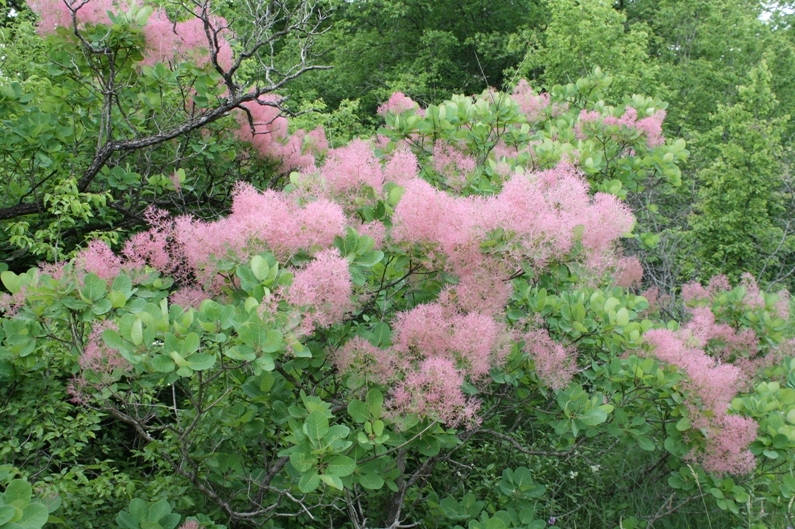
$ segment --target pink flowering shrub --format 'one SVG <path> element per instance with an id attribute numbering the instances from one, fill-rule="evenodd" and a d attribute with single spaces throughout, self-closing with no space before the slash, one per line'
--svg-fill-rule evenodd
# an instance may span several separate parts
<path id="1" fill-rule="evenodd" d="M 189 61 L 201 66 L 210 64 L 212 52 L 216 54 L 216 60 L 219 66 L 226 71 L 233 65 L 233 53 L 229 41 L 233 36 L 226 20 L 221 17 L 213 16 L 209 19 L 209 31 L 217 45 L 208 40 L 204 21 L 196 17 L 180 22 L 170 21 L 162 9 L 156 9 L 150 17 L 143 29 L 146 40 L 146 54 L 143 64 L 151 66 L 159 62 Z"/>
<path id="2" fill-rule="evenodd" d="M 433 166 L 437 173 L 441 175 L 448 186 L 455 190 L 461 190 L 467 183 L 476 167 L 476 161 L 473 157 L 466 154 L 446 143 L 438 140 L 434 145 L 433 154 Z"/>
<path id="3" fill-rule="evenodd" d="M 393 236 L 396 241 L 427 245 L 430 250 L 445 260 L 451 271 L 462 277 L 471 275 L 466 272 L 487 257 L 478 248 L 497 229 L 503 230 L 506 241 L 501 261 L 506 270 L 512 270 L 525 259 L 541 269 L 548 263 L 571 253 L 577 240 L 582 244 L 584 265 L 599 269 L 618 238 L 632 229 L 634 219 L 626 207 L 613 196 L 598 194 L 592 199 L 587 192 L 587 185 L 573 166 L 562 164 L 556 168 L 533 175 L 517 175 L 505 183 L 500 193 L 492 198 L 453 197 L 420 180 L 408 184 L 402 199 L 395 210 Z"/>
<path id="4" fill-rule="evenodd" d="M 399 93 L 381 109 L 387 123 L 378 137 L 329 150 L 322 130 L 290 134 L 276 95 L 264 96 L 230 117 L 232 134 L 262 156 L 246 160 L 278 174 L 293 171 L 278 191 L 240 181 L 230 192 L 231 210 L 219 217 L 174 216 L 152 207 L 145 213 L 149 229 L 130 237 L 119 254 L 95 240 L 66 264 L 44 266 L 27 274 L 2 271 L 0 383 L 47 376 L 74 400 L 59 403 L 95 413 L 97 428 L 123 423 L 108 439 L 130 435 L 147 450 L 147 471 L 185 480 L 191 493 L 235 524 L 272 525 L 276 511 L 307 525 L 326 507 L 344 517 L 357 508 L 348 498 L 370 502 L 369 491 L 379 489 L 375 510 L 388 498 L 421 497 L 442 481 L 434 472 L 462 471 L 488 453 L 503 459 L 482 466 L 503 509 L 533 501 L 554 515 L 571 488 L 600 483 L 597 475 L 579 482 L 577 472 L 630 456 L 650 476 L 692 461 L 704 491 L 727 489 L 724 474 L 747 474 L 726 492 L 754 485 L 792 452 L 791 387 L 788 294 L 770 294 L 748 276 L 735 289 L 721 276 L 703 285 L 687 284 L 675 300 L 643 287 L 643 269 L 638 259 L 623 254 L 622 239 L 634 229 L 634 218 L 623 197 L 646 177 L 675 172 L 681 145 L 662 143 L 659 113 L 640 118 L 632 105 L 620 113 L 593 100 L 579 109 L 575 97 L 563 102 L 558 91 L 535 95 L 523 81 L 511 96 L 490 90 L 477 97 L 458 97 L 421 113 L 415 103 Z M 185 37 L 156 10 L 152 18 L 162 34 L 146 38 L 155 56 L 198 62 L 199 40 Z M 503 463 L 515 448 L 544 464 L 566 468 L 563 477 Z M 689 486 L 675 475 L 660 484 Z M 224 21 L 203 29 L 226 34 Z M 183 526 L 210 525 L 202 515 Z M 761 397 L 764 383 L 777 400 Z"/>
<path id="5" fill-rule="evenodd" d="M 403 414 L 409 413 L 432 418 L 449 425 L 466 425 L 476 422 L 477 403 L 463 395 L 460 388 L 465 379 L 449 359 L 430 357 L 421 361 L 416 370 L 411 371 L 394 389 L 390 406 L 396 412 Z"/>

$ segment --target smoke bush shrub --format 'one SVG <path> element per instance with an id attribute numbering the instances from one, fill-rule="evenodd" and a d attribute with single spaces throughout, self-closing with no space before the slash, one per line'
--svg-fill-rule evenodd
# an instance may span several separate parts
<path id="1" fill-rule="evenodd" d="M 685 145 L 660 136 L 663 103 L 638 96 L 615 108 L 598 97 L 607 80 L 598 75 L 537 95 L 523 82 L 512 95 L 493 91 L 424 108 L 398 93 L 379 110 L 386 123 L 377 136 L 328 151 L 321 133 L 287 136 L 286 122 L 267 97 L 245 103 L 235 134 L 292 175 L 280 191 L 237 183 L 228 215 L 211 221 L 148 210 L 149 230 L 130 237 L 121 253 L 95 241 L 68 263 L 36 267 L 23 274 L 2 271 L 0 374 L 7 402 L 28 395 L 20 389 L 54 381 L 62 388 L 57 405 L 94 426 L 94 438 L 54 461 L 61 424 L 35 429 L 29 419 L 6 424 L 10 443 L 1 455 L 37 479 L 42 490 L 61 488 L 69 472 L 87 469 L 101 456 L 161 496 L 118 505 L 130 517 L 147 507 L 177 525 L 169 501 L 193 515 L 182 527 L 196 527 L 204 515 L 239 526 L 319 527 L 323 524 L 396 527 L 412 523 L 450 527 L 468 520 L 471 527 L 542 527 L 546 519 L 575 520 L 576 477 L 630 455 L 644 461 L 639 481 L 667 476 L 670 489 L 653 512 L 632 513 L 651 521 L 674 496 L 686 503 L 703 497 L 684 469 L 737 504 L 744 493 L 792 498 L 795 490 L 778 487 L 768 478 L 781 460 L 790 462 L 795 438 L 793 379 L 786 332 L 786 294 L 765 293 L 749 278 L 733 289 L 724 281 L 682 287 L 687 316 L 679 323 L 651 309 L 648 300 L 621 286 L 638 282 L 637 266 L 622 252 L 622 238 L 633 236 L 634 217 L 623 199 L 651 178 L 677 185 Z M 617 475 L 592 471 L 592 485 L 609 494 Z M 76 29 L 106 23 L 88 10 Z M 450 469 L 465 469 L 460 482 L 470 495 L 451 485 Z M 176 50 L 171 60 L 202 60 Z M 184 489 L 157 488 L 178 478 Z M 490 486 L 474 483 L 475 467 Z M 180 36 L 185 46 L 200 46 L 194 39 Z M 757 405 L 761 398 L 780 403 L 771 407 Z M 145 23 L 165 23 L 158 12 Z M 164 40 L 157 49 L 176 49 Z"/>

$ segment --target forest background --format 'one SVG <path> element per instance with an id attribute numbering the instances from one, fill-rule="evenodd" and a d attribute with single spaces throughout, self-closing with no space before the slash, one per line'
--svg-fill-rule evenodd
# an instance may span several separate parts
<path id="1" fill-rule="evenodd" d="M 0 172 L 0 269 L 4 291 L 0 337 L 0 527 L 192 527 L 618 527 L 788 527 L 795 495 L 795 370 L 788 290 L 795 286 L 795 199 L 791 109 L 795 107 L 795 14 L 787 1 L 339 1 L 80 3 L 0 1 Z M 521 203 L 548 215 L 522 224 Z M 512 185 L 525 173 L 536 190 Z"/>

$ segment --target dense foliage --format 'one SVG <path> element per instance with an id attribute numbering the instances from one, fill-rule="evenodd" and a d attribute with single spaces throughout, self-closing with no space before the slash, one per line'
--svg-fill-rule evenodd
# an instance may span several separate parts
<path id="1" fill-rule="evenodd" d="M 758 8 L 742 2 L 705 2 L 691 8 L 680 2 L 509 2 L 490 12 L 479 2 L 259 2 L 144 5 L 106 0 L 37 2 L 28 11 L 12 3 L 17 21 L 3 28 L 7 58 L 0 81 L 4 190 L 0 207 L 1 248 L 8 264 L 0 263 L 0 529 L 52 526 L 146 529 L 349 527 L 364 528 L 723 527 L 765 528 L 791 525 L 795 486 L 795 373 L 789 295 L 793 267 L 792 200 L 788 163 L 787 23 L 783 13 L 763 24 Z M 718 10 L 734 20 L 733 31 L 760 33 L 734 62 L 720 50 Z M 343 39 L 334 73 L 314 76 L 313 50 Z M 330 112 L 287 119 L 283 94 L 305 89 L 297 107 L 332 104 Z M 450 93 L 477 87 L 470 52 L 482 76 L 514 85 L 468 97 Z M 368 81 L 377 87 L 355 101 L 355 93 Z M 419 93 L 422 105 L 394 88 Z M 689 85 L 679 76 L 702 74 Z M 23 45 L 33 60 L 20 61 Z"/>

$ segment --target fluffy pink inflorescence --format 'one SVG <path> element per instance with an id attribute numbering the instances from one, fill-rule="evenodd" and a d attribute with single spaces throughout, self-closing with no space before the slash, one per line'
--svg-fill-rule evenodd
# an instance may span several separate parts
<path id="1" fill-rule="evenodd" d="M 713 435 L 708 438 L 702 459 L 702 464 L 706 470 L 720 475 L 727 474 L 741 475 L 751 471 L 755 466 L 754 456 L 746 447 L 755 440 L 757 432 L 757 425 L 753 420 L 735 415 L 723 415 L 713 419 L 713 424 L 709 425 L 709 430 Z"/>
<path id="2" fill-rule="evenodd" d="M 321 170 L 325 185 L 332 196 L 343 196 L 357 192 L 363 185 L 371 188 L 375 193 L 380 194 L 384 181 L 384 176 L 379 162 L 373 153 L 371 145 L 364 140 L 356 139 L 346 146 L 331 150 Z"/>
<path id="3" fill-rule="evenodd" d="M 578 139 L 582 140 L 587 138 L 582 126 L 585 123 L 596 123 L 601 121 L 602 124 L 608 126 L 617 126 L 636 130 L 645 136 L 647 146 L 651 148 L 664 144 L 664 138 L 662 132 L 662 124 L 666 116 L 665 111 L 661 110 L 656 111 L 653 115 L 638 119 L 637 110 L 632 107 L 626 107 L 624 113 L 621 117 L 607 116 L 603 116 L 597 111 L 581 110 L 578 122 L 575 126 L 575 132 Z"/>
<path id="4" fill-rule="evenodd" d="M 394 354 L 391 349 L 382 349 L 373 345 L 362 337 L 354 337 L 338 350 L 334 358 L 335 365 L 339 371 L 344 372 L 353 370 L 369 379 L 382 384 L 386 384 L 395 381 L 405 367 L 401 362 L 400 356 Z"/>
<path id="5" fill-rule="evenodd" d="M 489 315 L 477 312 L 462 313 L 450 303 L 449 296 L 443 296 L 445 302 L 420 305 L 409 311 L 398 314 L 393 324 L 393 345 L 385 349 L 378 348 L 361 338 L 354 338 L 337 352 L 335 363 L 339 370 L 352 370 L 374 381 L 393 385 L 393 391 L 387 405 L 396 413 L 413 413 L 452 425 L 472 422 L 477 405 L 475 400 L 464 396 L 461 387 L 466 379 L 475 383 L 484 380 L 492 366 L 501 364 L 508 351 L 508 333 L 503 324 Z"/>
<path id="6" fill-rule="evenodd" d="M 307 266 L 295 273 L 293 283 L 285 297 L 289 303 L 297 307 L 304 307 L 308 312 L 306 318 L 308 331 L 315 326 L 326 327 L 342 320 L 344 316 L 351 308 L 352 283 L 347 260 L 339 255 L 338 249 L 320 251 Z"/>
<path id="7" fill-rule="evenodd" d="M 433 166 L 437 173 L 444 177 L 446 184 L 456 190 L 462 189 L 468 181 L 468 177 L 473 173 L 476 167 L 476 160 L 471 156 L 459 150 L 447 143 L 440 140 L 435 142 L 433 152 Z"/>
<path id="8" fill-rule="evenodd" d="M 94 240 L 89 243 L 87 248 L 80 252 L 75 260 L 75 264 L 87 272 L 92 273 L 105 280 L 110 280 L 118 276 L 122 268 L 121 258 L 117 257 L 106 243 L 98 240 Z"/>
<path id="9" fill-rule="evenodd" d="M 190 307 L 198 309 L 203 301 L 206 299 L 213 297 L 198 286 L 186 286 L 172 293 L 169 297 L 171 303 L 187 308 Z"/>
<path id="10" fill-rule="evenodd" d="M 129 239 L 125 245 L 122 253 L 125 259 L 125 268 L 138 268 L 148 265 L 166 274 L 171 274 L 177 271 L 181 263 L 172 250 L 173 224 L 167 212 L 151 207 L 146 210 L 144 216 L 151 228 L 145 232 L 138 233 Z"/>
<path id="11" fill-rule="evenodd" d="M 472 299 L 490 291 L 503 300 L 502 273 L 509 275 L 528 261 L 541 268 L 551 261 L 569 256 L 577 239 L 581 241 L 585 266 L 601 273 L 608 258 L 613 255 L 616 239 L 631 230 L 634 220 L 626 206 L 613 196 L 600 193 L 590 199 L 587 184 L 573 166 L 563 163 L 552 169 L 531 175 L 518 174 L 506 182 L 498 195 L 488 198 L 452 196 L 419 179 L 409 182 L 393 216 L 392 238 L 396 242 L 422 246 L 434 260 L 459 277 L 462 289 L 473 295 Z M 486 256 L 479 246 L 498 230 L 504 243 L 499 256 Z M 489 270 L 491 277 L 484 277 L 478 271 Z"/>
<path id="12" fill-rule="evenodd" d="M 233 36 L 227 22 L 222 17 L 212 16 L 208 17 L 210 38 L 208 36 L 204 21 L 198 15 L 188 20 L 180 22 L 171 21 L 163 9 L 155 9 L 142 29 L 146 43 L 146 53 L 142 64 L 148 65 L 175 60 L 189 60 L 201 66 L 211 62 L 211 48 L 215 51 L 217 64 L 226 71 L 233 65 L 233 52 L 228 40 Z M 107 12 L 119 14 L 126 12 L 131 8 L 128 2 L 119 0 L 29 0 L 28 4 L 39 16 L 38 32 L 42 35 L 54 34 L 59 27 L 72 27 L 75 21 L 78 28 L 82 28 L 87 24 L 112 24 Z"/>
<path id="13" fill-rule="evenodd" d="M 400 114 L 409 110 L 415 110 L 420 111 L 418 104 L 410 98 L 401 92 L 394 92 L 387 102 L 377 108 L 377 114 L 382 116 L 388 113 L 395 114 Z"/>
<path id="14" fill-rule="evenodd" d="M 205 28 L 204 21 L 197 17 L 181 22 L 172 22 L 162 9 L 155 9 L 143 29 L 146 40 L 147 52 L 143 64 L 151 66 L 159 62 L 169 62 L 173 60 L 189 60 L 200 66 L 210 64 L 212 59 L 212 49 L 215 53 L 218 66 L 227 71 L 233 65 L 233 53 L 227 38 L 233 37 L 226 20 L 221 17 L 213 16 L 209 18 L 209 28 Z"/>
<path id="15" fill-rule="evenodd" d="M 315 155 L 323 153 L 329 147 L 324 132 L 321 128 L 309 132 L 299 131 L 292 135 L 288 135 L 288 121 L 282 114 L 278 106 L 282 98 L 272 94 L 259 96 L 258 100 L 242 103 L 245 111 L 238 114 L 239 127 L 236 131 L 238 138 L 251 144 L 261 156 L 279 162 L 279 172 L 284 173 L 299 169 L 313 167 L 316 160 Z"/>
<path id="16" fill-rule="evenodd" d="M 413 359 L 432 356 L 449 359 L 459 369 L 474 379 L 479 379 L 486 375 L 493 364 L 504 356 L 502 337 L 506 334 L 503 326 L 489 316 L 475 312 L 463 314 L 437 303 L 420 305 L 407 312 L 400 313 L 394 324 L 394 348 L 397 354 L 408 363 Z"/>
<path id="17" fill-rule="evenodd" d="M 98 374 L 108 374 L 117 369 L 128 369 L 132 366 L 115 350 L 107 347 L 102 339 L 102 333 L 106 330 L 117 330 L 116 323 L 109 320 L 103 320 L 93 325 L 88 340 L 85 345 L 83 352 L 79 359 L 79 364 L 83 370 L 91 370 Z"/>
<path id="18" fill-rule="evenodd" d="M 187 263 L 195 270 L 201 270 L 211 263 L 210 256 L 221 257 L 231 253 L 241 260 L 268 249 L 283 262 L 300 249 L 308 249 L 314 246 L 327 247 L 332 244 L 335 236 L 343 234 L 346 221 L 341 207 L 324 199 L 311 202 L 302 207 L 285 194 L 270 190 L 260 193 L 249 184 L 239 183 L 234 190 L 232 213 L 227 217 L 214 222 L 205 222 L 187 218 L 177 219 L 174 238 L 182 252 Z"/>
<path id="19" fill-rule="evenodd" d="M 347 221 L 340 206 L 323 199 L 300 205 L 288 195 L 270 190 L 260 193 L 250 184 L 238 183 L 234 190 L 231 215 L 213 222 L 208 222 L 186 217 L 171 220 L 164 213 L 151 210 L 149 217 L 152 228 L 131 238 L 124 248 L 125 267 L 140 267 L 145 264 L 183 281 L 194 280 L 210 295 L 221 286 L 217 281 L 216 260 L 226 258 L 243 261 L 262 251 L 271 251 L 281 262 L 285 262 L 298 251 L 330 247 L 336 236 L 343 234 Z M 182 300 L 192 305 L 198 298 L 181 296 Z"/>
<path id="20" fill-rule="evenodd" d="M 664 144 L 664 137 L 662 131 L 662 124 L 666 116 L 666 112 L 663 110 L 658 110 L 651 116 L 640 119 L 635 125 L 636 128 L 645 134 L 647 141 L 647 145 L 650 147 L 655 147 Z"/>
<path id="21" fill-rule="evenodd" d="M 418 161 L 416 155 L 407 148 L 400 148 L 394 152 L 384 167 L 383 174 L 385 182 L 392 182 L 398 185 L 403 186 L 416 179 L 418 174 Z"/>
<path id="22" fill-rule="evenodd" d="M 529 122 L 537 122 L 543 117 L 544 111 L 550 104 L 550 97 L 548 93 L 544 93 L 536 95 L 526 80 L 522 79 L 517 85 L 513 92 L 512 97 L 519 106 L 521 110 L 526 116 Z"/>
<path id="23" fill-rule="evenodd" d="M 563 346 L 552 339 L 546 330 L 538 329 L 526 333 L 524 337 L 524 351 L 535 359 L 535 370 L 541 382 L 553 389 L 561 389 L 567 386 L 576 372 L 576 351 L 571 348 Z"/>
<path id="24" fill-rule="evenodd" d="M 421 361 L 417 369 L 411 372 L 395 387 L 388 402 L 389 407 L 396 413 L 405 414 L 412 413 L 424 417 L 429 417 L 451 426 L 476 423 L 477 403 L 463 394 L 460 388 L 464 381 L 462 374 L 448 358 L 430 357 Z"/>
<path id="25" fill-rule="evenodd" d="M 40 18 L 37 30 L 41 36 L 52 34 L 60 27 L 69 28 L 73 23 L 73 12 L 79 28 L 87 24 L 109 24 L 108 11 L 116 13 L 127 11 L 128 7 L 122 2 L 114 0 L 28 0 L 28 5 Z"/>
<path id="26" fill-rule="evenodd" d="M 179 529 L 201 529 L 201 527 L 198 521 L 194 520 L 188 520 L 182 524 Z"/>
<path id="27" fill-rule="evenodd" d="M 755 437 L 756 425 L 751 419 L 728 415 L 729 403 L 744 383 L 742 371 L 733 365 L 718 363 L 698 347 L 711 332 L 707 330 L 709 317 L 699 313 L 692 329 L 687 326 L 676 332 L 665 329 L 649 330 L 645 335 L 646 341 L 653 346 L 655 356 L 665 362 L 679 367 L 686 375 L 685 387 L 698 398 L 688 407 L 692 424 L 704 433 L 706 445 L 699 459 L 705 470 L 719 474 L 728 472 L 741 474 L 753 470 L 754 458 L 746 448 Z"/>
<path id="28" fill-rule="evenodd" d="M 615 280 L 615 285 L 620 287 L 627 288 L 640 285 L 643 275 L 643 268 L 639 260 L 634 257 L 621 257 L 616 264 L 616 269 L 614 274 Z"/>

